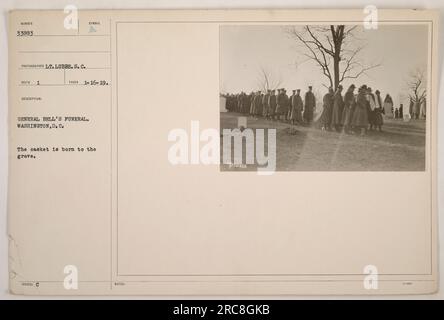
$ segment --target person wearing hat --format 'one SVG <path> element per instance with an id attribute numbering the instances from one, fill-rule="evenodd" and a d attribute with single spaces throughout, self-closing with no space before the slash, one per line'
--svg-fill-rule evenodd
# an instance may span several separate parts
<path id="1" fill-rule="evenodd" d="M 291 122 L 292 103 L 292 100 L 296 93 L 296 90 L 294 89 L 292 90 L 292 94 L 293 95 L 289 96 L 288 108 L 287 115 L 287 119 Z"/>
<path id="2" fill-rule="evenodd" d="M 366 97 L 369 103 L 368 115 L 369 127 L 370 130 L 373 130 L 373 128 L 376 128 L 375 123 L 374 115 L 374 111 L 376 107 L 375 97 L 373 93 L 372 92 L 372 88 L 370 87 L 368 87 Z"/>
<path id="3" fill-rule="evenodd" d="M 276 113 L 277 119 L 280 119 L 283 115 L 285 120 L 285 118 L 286 118 L 288 106 L 288 96 L 287 96 L 284 88 L 283 87 L 280 91 L 280 95 L 279 93 L 277 97 L 277 102 Z"/>
<path id="4" fill-rule="evenodd" d="M 254 114 L 255 100 L 256 96 L 256 92 L 252 92 L 251 95 L 250 100 L 251 98 L 250 103 L 250 105 L 249 114 L 252 115 Z"/>
<path id="5" fill-rule="evenodd" d="M 367 99 L 367 87 L 363 84 L 358 91 L 358 94 L 356 100 L 356 106 L 352 118 L 351 124 L 355 129 L 360 130 L 360 135 L 365 135 L 369 123 L 368 118 L 369 103 Z"/>
<path id="6" fill-rule="evenodd" d="M 275 92 L 275 91 L 273 88 L 269 97 L 268 106 L 269 106 L 268 115 L 269 119 L 273 120 L 275 115 L 275 111 L 277 102 Z"/>
<path id="7" fill-rule="evenodd" d="M 296 123 L 300 124 L 303 123 L 302 112 L 303 107 L 303 103 L 302 99 L 300 95 L 300 89 L 296 89 L 296 94 L 292 96 L 291 103 L 291 114 L 290 119 L 292 124 L 296 124 Z"/>
<path id="8" fill-rule="evenodd" d="M 316 105 L 316 99 L 312 91 L 312 86 L 307 87 L 309 88 L 308 92 L 306 92 L 304 102 L 304 108 L 303 117 L 306 123 L 310 124 L 313 120 L 314 113 Z"/>
<path id="9" fill-rule="evenodd" d="M 248 113 L 250 104 L 250 97 L 245 92 L 242 97 L 242 110 L 241 112 L 245 114 L 246 113 Z"/>
<path id="10" fill-rule="evenodd" d="M 254 117 L 256 113 L 257 105 L 258 107 L 258 102 L 260 91 L 256 91 L 254 95 L 253 102 L 253 108 L 251 112 L 251 115 Z"/>
<path id="11" fill-rule="evenodd" d="M 271 91 L 269 88 L 264 95 L 262 100 L 263 110 L 263 114 L 262 114 L 264 118 L 266 118 L 268 117 L 269 109 L 269 105 L 268 105 L 270 93 Z"/>
<path id="12" fill-rule="evenodd" d="M 291 108 L 291 104 L 290 103 L 291 101 L 288 95 L 287 94 L 285 88 L 284 91 L 284 119 L 285 121 L 289 121 Z"/>
<path id="13" fill-rule="evenodd" d="M 375 92 L 375 98 L 376 108 L 381 108 L 383 107 L 382 100 L 380 93 L 379 89 L 378 91 L 377 89 Z"/>
<path id="14" fill-rule="evenodd" d="M 339 131 L 340 130 L 342 117 L 343 107 L 344 102 L 343 101 L 342 92 L 343 88 L 342 85 L 339 85 L 334 95 L 333 100 L 333 106 L 332 113 L 331 126 L 332 130 L 333 128 L 337 131 Z"/>
<path id="15" fill-rule="evenodd" d="M 263 107 L 262 102 L 262 97 L 263 95 L 261 91 L 258 91 L 255 102 L 254 116 L 255 118 L 259 118 L 260 115 L 262 115 L 262 111 Z"/>
<path id="16" fill-rule="evenodd" d="M 321 129 L 324 130 L 328 130 L 330 129 L 331 119 L 333 104 L 334 96 L 334 92 L 332 87 L 329 87 L 328 92 L 324 95 L 323 100 L 323 110 L 321 115 L 319 121 L 322 126 Z"/>
<path id="17" fill-rule="evenodd" d="M 382 101 L 379 90 L 376 90 L 375 93 L 376 97 L 375 98 L 376 106 L 374 110 L 373 111 L 373 124 L 380 132 L 382 131 L 383 119 L 384 107 L 383 109 Z"/>
<path id="18" fill-rule="evenodd" d="M 275 115 L 275 119 L 278 120 L 280 119 L 280 112 L 281 108 L 280 106 L 282 99 L 282 89 L 277 89 L 276 102 Z"/>
<path id="19" fill-rule="evenodd" d="M 351 122 L 355 105 L 355 98 L 354 94 L 355 86 L 353 83 L 348 89 L 344 96 L 344 108 L 342 113 L 341 124 L 345 133 L 349 133 L 351 128 Z"/>

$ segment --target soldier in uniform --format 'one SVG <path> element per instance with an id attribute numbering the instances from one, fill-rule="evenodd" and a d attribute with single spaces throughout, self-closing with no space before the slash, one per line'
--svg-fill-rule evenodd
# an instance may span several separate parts
<path id="1" fill-rule="evenodd" d="M 288 95 L 287 96 L 286 91 L 284 88 L 284 119 L 285 121 L 289 120 L 290 116 L 291 107 L 290 103 L 290 99 Z"/>
<path id="2" fill-rule="evenodd" d="M 251 95 L 250 108 L 249 113 L 250 115 L 254 115 L 255 102 L 256 96 L 256 92 L 252 92 Z"/>
<path id="3" fill-rule="evenodd" d="M 262 93 L 259 91 L 258 90 L 255 100 L 255 106 L 254 111 L 253 113 L 254 117 L 259 117 L 262 113 Z"/>
<path id="4" fill-rule="evenodd" d="M 282 117 L 280 116 L 283 116 L 284 120 L 287 120 L 288 109 L 289 101 L 288 97 L 284 88 L 283 87 L 280 91 L 280 93 L 277 98 L 277 104 L 276 113 L 278 117 L 278 119 Z"/>
<path id="5" fill-rule="evenodd" d="M 380 96 L 380 91 L 376 89 L 375 94 L 376 95 L 375 98 L 376 106 L 374 110 L 373 111 L 373 123 L 376 129 L 377 127 L 379 131 L 382 131 L 382 126 L 384 122 L 383 119 L 384 109 L 382 104 L 382 100 Z"/>
<path id="6" fill-rule="evenodd" d="M 369 129 L 372 130 L 373 130 L 374 127 L 376 129 L 375 119 L 374 114 L 375 116 L 374 111 L 376 107 L 375 95 L 372 92 L 372 88 L 368 87 L 367 89 L 367 93 L 366 97 L 369 103 L 368 113 Z"/>
<path id="7" fill-rule="evenodd" d="M 305 95 L 304 104 L 304 108 L 303 117 L 305 121 L 309 124 L 312 122 L 315 108 L 316 106 L 316 100 L 314 95 L 312 91 L 312 86 L 308 86 L 309 90 Z"/>
<path id="8" fill-rule="evenodd" d="M 242 99 L 242 113 L 248 113 L 249 109 L 250 101 L 250 97 L 245 93 L 244 92 Z"/>
<path id="9" fill-rule="evenodd" d="M 299 123 L 299 124 L 303 122 L 302 115 L 303 103 L 302 99 L 300 95 L 300 89 L 296 89 L 296 94 L 292 96 L 291 101 L 291 115 L 290 119 L 292 124 Z"/>
<path id="10" fill-rule="evenodd" d="M 332 111 L 333 107 L 333 102 L 334 92 L 332 87 L 329 87 L 328 92 L 324 95 L 323 100 L 323 110 L 321 115 L 319 121 L 322 126 L 321 129 L 324 130 L 329 130 L 330 128 Z"/>
<path id="11" fill-rule="evenodd" d="M 290 122 L 291 119 L 292 107 L 292 100 L 296 93 L 296 90 L 294 89 L 292 90 L 292 94 L 293 95 L 289 96 L 288 105 L 287 118 Z"/>
<path id="12" fill-rule="evenodd" d="M 341 130 L 340 129 L 342 117 L 343 107 L 343 101 L 342 92 L 343 88 L 342 85 L 339 85 L 333 98 L 333 106 L 331 123 L 331 127 L 333 130 L 333 127 L 337 131 Z"/>
<path id="13" fill-rule="evenodd" d="M 262 114 L 264 118 L 267 118 L 268 116 L 269 111 L 269 107 L 268 103 L 270 94 L 270 90 L 266 90 L 268 91 L 264 94 L 262 101 L 263 110 Z"/>
<path id="14" fill-rule="evenodd" d="M 278 93 L 276 97 L 276 101 L 277 103 L 275 111 L 275 115 L 277 120 L 280 120 L 282 114 L 283 108 L 283 89 L 278 89 Z"/>
<path id="15" fill-rule="evenodd" d="M 268 107 L 269 105 L 268 116 L 272 121 L 274 119 L 276 106 L 277 105 L 277 101 L 275 93 L 275 90 L 272 90 L 270 95 L 269 98 Z"/>
<path id="16" fill-rule="evenodd" d="M 366 85 L 364 85 L 358 90 L 358 94 L 356 100 L 356 106 L 355 110 L 353 114 L 352 122 L 352 126 L 356 129 L 360 130 L 361 135 L 365 135 L 369 122 L 368 116 L 370 107 L 369 102 L 366 96 L 368 90 Z"/>
<path id="17" fill-rule="evenodd" d="M 353 83 L 348 89 L 344 96 L 344 107 L 341 120 L 341 124 L 343 127 L 344 132 L 348 133 L 350 130 L 351 126 L 351 122 L 355 105 L 355 99 L 354 94 L 355 86 Z"/>

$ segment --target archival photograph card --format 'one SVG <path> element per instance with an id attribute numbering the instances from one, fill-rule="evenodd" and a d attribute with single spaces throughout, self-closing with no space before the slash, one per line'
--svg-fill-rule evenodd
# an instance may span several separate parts
<path id="1" fill-rule="evenodd" d="M 78 10 L 71 6 L 62 10 L 16 10 L 9 13 L 9 184 L 8 203 L 9 273 L 11 293 L 23 295 L 230 295 L 234 296 L 428 294 L 437 292 L 437 135 L 438 13 L 431 10 Z"/>

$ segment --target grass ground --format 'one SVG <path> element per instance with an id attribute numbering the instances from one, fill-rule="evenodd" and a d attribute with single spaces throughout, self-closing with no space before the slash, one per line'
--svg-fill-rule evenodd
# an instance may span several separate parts
<path id="1" fill-rule="evenodd" d="M 262 118 L 258 119 L 248 117 L 247 127 L 254 130 L 259 129 L 275 128 L 277 133 L 276 151 L 277 149 L 276 171 L 420 171 L 425 170 L 425 120 L 414 120 L 407 122 L 400 120 L 386 119 L 383 128 L 383 132 L 370 132 L 365 136 L 353 135 L 328 131 L 322 131 L 316 127 L 294 126 L 287 123 L 267 120 Z M 237 128 L 238 118 L 241 114 L 221 112 L 220 117 L 221 130 L 225 128 Z M 222 164 L 221 171 L 231 170 L 246 171 L 256 170 L 257 165 L 250 165 L 240 168 Z M 221 150 L 223 150 L 222 144 L 223 139 L 221 139 Z M 269 150 L 266 145 L 265 150 Z"/>

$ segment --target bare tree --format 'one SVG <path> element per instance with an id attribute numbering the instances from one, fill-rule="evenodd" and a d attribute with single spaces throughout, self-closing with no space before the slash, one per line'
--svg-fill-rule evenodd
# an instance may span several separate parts
<path id="1" fill-rule="evenodd" d="M 259 67 L 258 78 L 258 86 L 261 91 L 275 90 L 276 89 L 282 84 L 282 78 L 280 74 L 275 74 L 277 73 L 273 72 L 267 68 L 261 66 Z"/>
<path id="2" fill-rule="evenodd" d="M 407 86 L 409 93 L 409 97 L 411 101 L 420 105 L 426 98 L 426 89 L 427 91 L 425 72 L 423 68 L 418 67 L 410 72 L 409 76 L 409 80 L 407 80 Z"/>
<path id="3" fill-rule="evenodd" d="M 353 42 L 357 43 L 360 40 L 354 34 L 358 26 L 333 25 L 327 26 L 307 26 L 301 27 L 292 27 L 286 28 L 286 32 L 303 46 L 304 50 L 302 54 L 309 60 L 314 61 L 321 69 L 324 76 L 329 80 L 329 85 L 335 89 L 346 79 L 356 79 L 365 74 L 370 70 L 381 65 L 375 64 L 366 65 L 359 59 L 359 55 L 365 47 L 365 45 L 359 46 L 353 45 Z"/>

